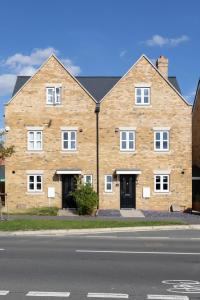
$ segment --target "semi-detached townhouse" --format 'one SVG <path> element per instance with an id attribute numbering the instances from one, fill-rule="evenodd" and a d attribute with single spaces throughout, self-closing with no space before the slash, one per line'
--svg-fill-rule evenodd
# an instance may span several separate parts
<path id="1" fill-rule="evenodd" d="M 123 77 L 75 77 L 69 73 L 58 59 L 53 54 L 32 77 L 18 76 L 12 98 L 6 106 L 5 115 L 5 124 L 8 131 L 6 138 L 6 145 L 15 145 L 15 152 L 12 157 L 6 159 L 6 184 L 7 200 L 11 209 L 53 205 L 62 208 L 72 208 L 76 206 L 70 193 L 76 187 L 77 177 L 84 182 L 91 183 L 99 195 L 99 209 L 121 209 L 136 208 L 145 209 L 168 210 L 172 204 L 176 204 L 185 209 L 191 207 L 192 195 L 191 107 L 181 94 L 176 78 L 168 76 L 168 60 L 162 56 L 157 60 L 156 66 L 143 54 Z"/>

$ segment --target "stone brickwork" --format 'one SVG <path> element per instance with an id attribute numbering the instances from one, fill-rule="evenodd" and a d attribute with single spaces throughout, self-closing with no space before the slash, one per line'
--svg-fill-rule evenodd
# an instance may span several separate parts
<path id="1" fill-rule="evenodd" d="M 115 175 L 116 169 L 139 169 L 142 173 L 136 177 L 136 208 L 145 209 L 168 210 L 171 204 L 177 204 L 183 209 L 187 208 L 192 206 L 192 176 L 191 172 L 192 158 L 191 148 L 192 143 L 191 126 L 191 108 L 158 72 L 153 67 L 147 59 L 143 56 L 117 84 L 113 88 L 104 98 L 101 104 L 101 109 L 99 122 L 100 148 L 100 208 L 120 208 L 120 175 Z M 170 148 L 168 152 L 164 153 L 154 152 L 154 127 L 170 127 Z M 120 151 L 120 127 L 131 127 L 136 128 L 136 147 L 135 152 L 129 153 Z M 167 170 L 170 172 L 170 193 L 156 193 L 154 190 L 154 171 Z M 135 85 L 149 85 L 151 90 L 151 104 L 148 106 L 135 106 Z M 106 193 L 104 185 L 104 175 L 113 173 L 113 193 Z M 150 198 L 143 199 L 143 187 L 150 187 Z"/>
<path id="2" fill-rule="evenodd" d="M 78 168 L 82 170 L 82 174 L 93 174 L 93 179 L 94 187 L 96 187 L 96 127 L 95 102 L 76 81 L 64 68 L 53 55 L 33 77 L 14 97 L 10 103 L 6 106 L 5 115 L 6 126 L 11 127 L 6 137 L 6 145 L 15 145 L 15 154 L 10 158 L 6 159 L 6 191 L 8 195 L 8 205 L 10 209 L 22 209 L 32 207 L 54 205 L 62 208 L 62 197 L 61 180 L 60 176 L 55 174 L 57 169 L 66 168 Z M 27 150 L 27 126 L 36 126 L 43 127 L 43 150 L 36 153 Z M 61 150 L 61 128 L 66 126 L 73 127 L 77 127 L 77 151 L 73 153 L 66 152 Z M 27 193 L 27 170 L 41 170 L 43 173 L 43 191 L 40 193 Z M 46 84 L 62 84 L 61 105 L 53 106 L 46 105 Z M 55 187 L 56 197 L 49 201 L 47 194 L 48 187 Z"/>
<path id="3" fill-rule="evenodd" d="M 192 151 L 193 155 L 193 165 L 195 165 L 199 167 L 200 169 L 200 84 L 199 82 L 197 89 L 193 111 L 192 130 L 193 147 Z"/>

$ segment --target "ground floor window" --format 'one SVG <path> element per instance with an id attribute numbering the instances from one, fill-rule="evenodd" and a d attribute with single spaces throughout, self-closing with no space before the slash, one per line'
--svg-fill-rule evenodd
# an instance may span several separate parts
<path id="1" fill-rule="evenodd" d="M 92 187 L 92 184 L 93 180 L 92 175 L 84 175 L 84 184 L 90 184 Z"/>
<path id="2" fill-rule="evenodd" d="M 113 180 L 112 175 L 105 175 L 105 192 L 112 192 L 112 186 Z"/>
<path id="3" fill-rule="evenodd" d="M 169 175 L 155 175 L 154 181 L 155 191 L 156 192 L 160 192 L 165 193 L 169 192 Z"/>
<path id="4" fill-rule="evenodd" d="M 32 175 L 28 175 L 28 192 L 41 192 L 42 190 L 42 175 L 36 174 L 30 174 Z"/>

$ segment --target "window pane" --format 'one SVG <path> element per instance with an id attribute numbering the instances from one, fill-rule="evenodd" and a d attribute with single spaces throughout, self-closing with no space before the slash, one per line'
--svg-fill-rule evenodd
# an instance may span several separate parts
<path id="1" fill-rule="evenodd" d="M 71 144 L 71 149 L 75 149 L 75 141 L 72 141 Z"/>
<path id="2" fill-rule="evenodd" d="M 38 181 L 36 182 L 41 182 L 41 177 L 42 176 L 38 175 L 36 180 Z"/>
<path id="3" fill-rule="evenodd" d="M 161 180 L 160 176 L 156 176 L 156 183 L 160 183 L 160 178 Z"/>
<path id="4" fill-rule="evenodd" d="M 141 97 L 137 97 L 137 103 L 141 103 Z"/>
<path id="5" fill-rule="evenodd" d="M 129 132 L 129 140 L 133 140 L 133 132 Z"/>
<path id="6" fill-rule="evenodd" d="M 41 183 L 37 183 L 37 190 L 41 190 Z"/>
<path id="7" fill-rule="evenodd" d="M 168 184 L 163 184 L 163 190 L 168 190 Z"/>
<path id="8" fill-rule="evenodd" d="M 144 103 L 149 103 L 149 98 L 145 96 L 144 99 Z"/>
<path id="9" fill-rule="evenodd" d="M 71 133 L 71 140 L 75 140 L 75 132 L 73 130 Z"/>
<path id="10" fill-rule="evenodd" d="M 30 183 L 29 186 L 29 190 L 34 190 L 34 183 Z"/>
<path id="11" fill-rule="evenodd" d="M 156 190 L 160 190 L 161 185 L 158 183 L 156 183 Z"/>
<path id="12" fill-rule="evenodd" d="M 168 149 L 168 143 L 167 142 L 163 142 L 163 149 Z"/>
<path id="13" fill-rule="evenodd" d="M 36 132 L 36 138 L 39 142 L 41 139 L 41 132 Z"/>
<path id="14" fill-rule="evenodd" d="M 122 132 L 122 140 L 126 140 L 126 132 Z"/>
<path id="15" fill-rule="evenodd" d="M 111 190 L 111 183 L 107 183 L 107 190 Z"/>
<path id="16" fill-rule="evenodd" d="M 68 132 L 64 132 L 63 134 L 63 138 L 64 140 L 68 140 Z"/>
<path id="17" fill-rule="evenodd" d="M 168 176 L 163 176 L 163 182 L 166 183 L 168 182 Z"/>
<path id="18" fill-rule="evenodd" d="M 124 140 L 122 143 L 122 149 L 126 149 L 126 142 Z"/>
<path id="19" fill-rule="evenodd" d="M 29 182 L 33 183 L 34 181 L 34 176 L 29 176 Z"/>
<path id="20" fill-rule="evenodd" d="M 144 95 L 147 96 L 148 96 L 149 92 L 149 89 L 145 88 L 144 89 Z"/>
<path id="21" fill-rule="evenodd" d="M 160 140 L 160 132 L 156 132 L 156 140 Z"/>
<path id="22" fill-rule="evenodd" d="M 130 141 L 129 144 L 129 149 L 133 150 L 134 149 L 133 144 L 134 146 L 133 141 Z"/>
<path id="23" fill-rule="evenodd" d="M 29 143 L 29 150 L 33 150 L 34 148 L 34 142 L 32 141 L 30 142 Z"/>
<path id="24" fill-rule="evenodd" d="M 160 149 L 160 142 L 156 141 L 156 149 Z"/>
<path id="25" fill-rule="evenodd" d="M 112 176 L 107 176 L 107 182 L 110 183 L 112 182 Z"/>
<path id="26" fill-rule="evenodd" d="M 168 133 L 167 132 L 163 132 L 163 139 L 166 140 L 168 139 Z"/>
<path id="27" fill-rule="evenodd" d="M 64 149 L 68 149 L 68 141 L 64 141 L 63 146 Z"/>
<path id="28" fill-rule="evenodd" d="M 137 95 L 139 95 L 140 97 L 141 93 L 141 88 L 137 88 L 136 91 L 137 91 Z"/>
<path id="29" fill-rule="evenodd" d="M 41 142 L 39 140 L 36 144 L 36 150 L 40 150 L 41 148 Z"/>
<path id="30" fill-rule="evenodd" d="M 34 132 L 29 132 L 29 140 L 32 141 L 34 140 Z"/>

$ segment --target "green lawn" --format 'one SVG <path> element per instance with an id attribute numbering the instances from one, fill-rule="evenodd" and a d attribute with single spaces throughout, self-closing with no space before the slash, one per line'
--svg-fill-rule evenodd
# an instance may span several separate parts
<path id="1" fill-rule="evenodd" d="M 60 229 L 79 229 L 100 228 L 104 228 L 127 227 L 147 226 L 176 225 L 183 225 L 187 223 L 180 221 L 147 221 L 143 220 L 139 221 L 129 220 L 100 220 L 96 219 L 92 220 L 38 220 L 28 219 L 30 220 L 24 219 L 15 219 L 17 220 L 0 221 L 0 231 L 7 231 L 30 230 L 37 230 Z"/>

